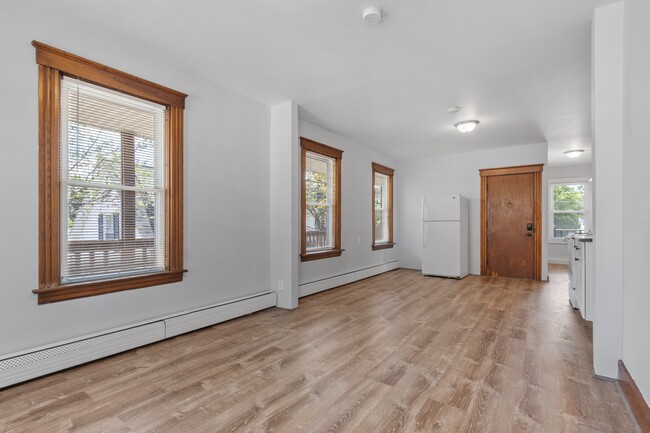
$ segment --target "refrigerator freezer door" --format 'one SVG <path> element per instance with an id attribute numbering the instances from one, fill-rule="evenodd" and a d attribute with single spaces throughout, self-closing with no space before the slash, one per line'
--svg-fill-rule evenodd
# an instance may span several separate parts
<path id="1" fill-rule="evenodd" d="M 461 196 L 458 194 L 452 194 L 450 195 L 423 196 L 423 221 L 458 221 L 461 217 L 461 204 L 460 206 Z"/>
<path id="2" fill-rule="evenodd" d="M 459 278 L 464 276 L 461 272 L 461 266 L 460 253 L 461 243 L 460 222 L 456 221 L 440 221 L 438 222 L 424 222 L 423 230 L 422 255 L 422 273 L 426 275 L 433 275 Z"/>

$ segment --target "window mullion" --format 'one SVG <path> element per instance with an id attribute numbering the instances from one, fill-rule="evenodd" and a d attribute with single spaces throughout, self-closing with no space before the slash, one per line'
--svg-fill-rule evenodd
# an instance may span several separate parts
<path id="1" fill-rule="evenodd" d="M 106 184 L 90 182 L 76 181 L 66 180 L 62 180 L 61 183 L 62 187 L 82 187 L 100 189 L 107 189 L 123 191 L 145 192 L 156 193 L 163 193 L 165 189 L 159 188 L 130 186 L 126 186 L 121 184 Z"/>

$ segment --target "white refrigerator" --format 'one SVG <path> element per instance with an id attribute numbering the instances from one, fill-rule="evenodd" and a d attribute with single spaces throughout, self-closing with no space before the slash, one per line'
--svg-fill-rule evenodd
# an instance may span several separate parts
<path id="1" fill-rule="evenodd" d="M 427 275 L 455 278 L 459 279 L 468 275 L 469 261 L 468 216 L 468 200 L 459 194 L 447 194 L 449 195 L 422 196 L 422 274 Z"/>

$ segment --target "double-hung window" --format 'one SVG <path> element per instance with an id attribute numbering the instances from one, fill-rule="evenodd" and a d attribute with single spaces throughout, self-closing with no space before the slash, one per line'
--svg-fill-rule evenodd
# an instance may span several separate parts
<path id="1" fill-rule="evenodd" d="M 160 272 L 165 271 L 164 180 L 164 165 L 165 107 L 64 76 L 61 85 L 60 159 L 61 207 L 64 211 L 61 220 L 61 282 L 65 284 Z"/>
<path id="2" fill-rule="evenodd" d="M 340 230 L 341 165 L 342 151 L 331 147 L 305 138 L 301 138 L 302 158 L 302 184 L 301 203 L 302 215 L 301 260 L 306 261 L 331 257 L 340 256 L 342 252 Z"/>
<path id="3" fill-rule="evenodd" d="M 391 248 L 394 246 L 393 237 L 393 182 L 394 170 L 376 163 L 372 163 L 372 224 L 373 228 L 372 239 L 372 250 Z"/>
<path id="4" fill-rule="evenodd" d="M 550 241 L 562 241 L 565 237 L 574 233 L 585 229 L 587 192 L 589 185 L 587 181 L 552 181 L 549 183 L 551 200 L 550 211 Z"/>
<path id="5" fill-rule="evenodd" d="M 39 303 L 51 302 L 180 281 L 183 273 L 182 234 L 182 115 L 186 95 L 34 41 L 39 69 L 39 244 L 40 261 L 38 297 Z"/>

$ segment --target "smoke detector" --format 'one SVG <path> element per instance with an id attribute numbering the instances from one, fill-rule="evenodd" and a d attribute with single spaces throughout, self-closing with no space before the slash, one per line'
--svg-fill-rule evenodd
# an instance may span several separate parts
<path id="1" fill-rule="evenodd" d="M 363 19 L 366 24 L 375 25 L 380 22 L 382 18 L 382 14 L 380 9 L 376 7 L 367 7 L 363 12 Z"/>

